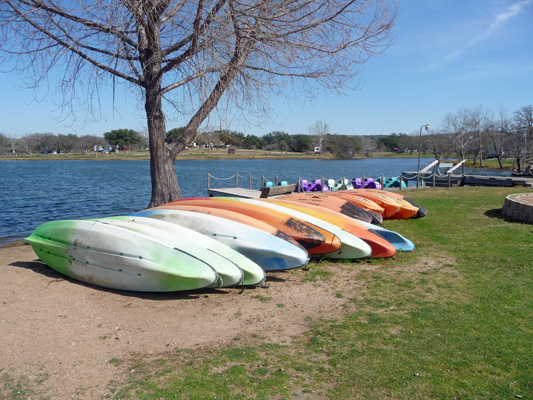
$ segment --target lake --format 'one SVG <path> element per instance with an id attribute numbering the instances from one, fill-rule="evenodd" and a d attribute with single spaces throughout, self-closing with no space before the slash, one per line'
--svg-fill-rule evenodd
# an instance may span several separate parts
<path id="1" fill-rule="evenodd" d="M 149 161 L 0 161 L 0 203 L 2 207 L 2 216 L 0 220 L 0 244 L 28 236 L 37 226 L 45 222 L 62 219 L 74 219 L 97 218 L 125 214 L 146 208 L 151 196 Z M 416 171 L 418 160 L 414 158 L 379 158 L 356 160 L 323 160 L 317 159 L 295 160 L 199 160 L 177 161 L 175 165 L 183 197 L 207 196 L 207 173 L 212 174 L 211 187 L 224 187 L 235 186 L 234 174 L 239 173 L 239 187 L 248 187 L 248 174 L 252 173 L 252 188 L 259 189 L 261 184 L 261 175 L 272 181 L 278 176 L 279 181 L 284 180 L 295 184 L 299 178 L 310 180 L 324 178 L 340 179 L 344 176 L 349 179 L 364 176 L 376 178 L 382 174 L 387 177 L 398 176 L 403 171 Z M 422 158 L 421 168 L 429 164 L 433 158 Z"/>

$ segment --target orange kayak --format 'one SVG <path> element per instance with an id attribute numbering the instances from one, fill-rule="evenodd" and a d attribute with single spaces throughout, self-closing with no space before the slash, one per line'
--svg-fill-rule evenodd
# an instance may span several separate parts
<path id="1" fill-rule="evenodd" d="M 334 192 L 329 192 L 325 195 L 334 198 L 340 198 L 344 200 L 349 202 L 355 206 L 363 209 L 373 217 L 372 223 L 380 225 L 383 223 L 384 208 L 377 204 L 373 201 L 362 197 L 351 195 L 347 192 L 333 191 Z"/>
<path id="2" fill-rule="evenodd" d="M 376 212 L 383 215 L 384 209 L 379 205 L 371 200 L 366 198 L 358 197 L 350 193 L 352 190 L 348 191 L 344 191 L 330 192 L 329 191 L 328 196 L 337 197 L 344 199 L 359 207 Z"/>
<path id="3" fill-rule="evenodd" d="M 395 255 L 396 251 L 395 247 L 389 242 L 381 237 L 370 232 L 366 226 L 351 218 L 341 213 L 325 208 L 319 208 L 315 206 L 295 201 L 280 199 L 277 198 L 273 199 L 263 199 L 266 201 L 296 210 L 303 212 L 333 224 L 346 231 L 358 237 L 367 243 L 372 249 L 371 257 L 391 257 Z"/>
<path id="4" fill-rule="evenodd" d="M 357 196 L 363 197 L 371 200 L 379 204 L 387 210 L 387 199 L 393 204 L 398 206 L 397 212 L 386 217 L 392 219 L 407 219 L 413 217 L 418 211 L 418 207 L 415 207 L 406 201 L 400 198 L 389 196 L 388 192 L 382 191 L 381 192 L 372 190 L 371 192 L 366 189 L 356 189 L 354 194 Z M 390 206 L 391 210 L 394 207 Z M 382 204 L 378 203 L 382 201 Z"/>
<path id="5" fill-rule="evenodd" d="M 230 211 L 246 215 L 254 218 L 273 226 L 291 237 L 303 246 L 307 250 L 309 254 L 323 254 L 332 252 L 338 250 L 341 246 L 341 242 L 339 238 L 330 232 L 307 223 L 299 218 L 292 217 L 287 214 L 271 210 L 258 205 L 245 203 L 226 199 L 212 197 L 210 198 L 195 198 L 178 200 L 169 204 L 196 206 L 206 207 Z"/>
<path id="6" fill-rule="evenodd" d="M 169 203 L 153 208 L 156 209 L 175 209 L 211 215 L 223 218 L 248 225 L 249 226 L 257 228 L 284 240 L 288 241 L 297 246 L 301 245 L 291 237 L 273 226 L 266 223 L 255 218 L 253 218 L 243 214 L 221 209 L 198 206 L 190 206 L 180 205 L 176 203 Z"/>
<path id="7" fill-rule="evenodd" d="M 400 205 L 396 200 L 386 196 L 382 194 L 376 193 L 367 192 L 362 189 L 356 189 L 354 190 L 350 190 L 350 195 L 361 198 L 365 198 L 374 202 L 384 209 L 382 214 L 384 219 L 389 219 L 393 218 L 400 210 Z"/>
<path id="8" fill-rule="evenodd" d="M 375 189 L 364 189 L 371 192 L 374 192 L 383 193 L 391 197 L 396 199 L 400 199 L 405 201 L 412 205 L 414 207 L 418 208 L 418 210 L 415 216 L 413 217 L 418 218 L 425 216 L 427 214 L 427 210 L 423 207 L 419 205 L 415 202 L 409 198 L 399 193 L 390 191 L 386 191 Z"/>
<path id="9" fill-rule="evenodd" d="M 365 210 L 357 206 L 342 198 L 319 194 L 291 194 L 293 195 L 282 196 L 278 196 L 278 198 L 301 202 L 307 204 L 329 209 L 341 213 L 350 217 L 370 223 L 374 221 L 373 216 Z"/>

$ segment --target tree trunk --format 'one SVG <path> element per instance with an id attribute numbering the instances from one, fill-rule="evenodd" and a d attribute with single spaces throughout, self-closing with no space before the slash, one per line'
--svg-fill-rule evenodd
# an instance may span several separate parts
<path id="1" fill-rule="evenodd" d="M 166 128 L 162 107 L 162 98 L 160 90 L 155 89 L 146 91 L 146 101 L 145 106 L 147 117 L 150 147 L 150 169 L 152 189 L 152 196 L 148 207 L 154 207 L 182 198 L 174 166 L 175 158 L 175 153 L 168 149 L 165 142 Z"/>
<path id="2" fill-rule="evenodd" d="M 522 162 L 522 160 L 520 156 L 515 156 L 515 158 L 517 165 L 517 172 L 522 172 L 521 168 Z"/>

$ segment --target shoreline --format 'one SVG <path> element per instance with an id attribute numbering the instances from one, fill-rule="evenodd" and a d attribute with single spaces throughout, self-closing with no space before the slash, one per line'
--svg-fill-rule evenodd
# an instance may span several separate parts
<path id="1" fill-rule="evenodd" d="M 347 159 L 336 159 L 330 154 L 322 155 L 318 155 L 307 153 L 290 153 L 280 154 L 277 152 L 268 152 L 253 150 L 238 150 L 236 154 L 228 154 L 223 151 L 216 151 L 212 154 L 204 154 L 204 152 L 194 151 L 183 152 L 178 155 L 175 162 L 185 161 L 208 160 L 262 160 L 266 159 L 271 160 L 307 160 L 311 159 L 322 160 L 358 160 L 382 158 L 417 158 L 417 155 L 411 155 L 391 153 L 386 152 L 382 153 L 376 153 L 369 156 L 360 155 Z M 85 154 L 66 154 L 26 156 L 0 156 L 0 161 L 150 161 L 149 153 L 145 152 L 124 152 L 120 153 L 101 154 L 95 153 L 91 155 Z M 512 168 L 512 160 L 506 160 L 511 162 L 504 162 L 504 167 L 500 169 L 499 165 L 495 159 L 486 159 L 482 167 L 468 160 L 465 164 L 468 168 L 484 169 L 506 171 L 511 171 Z M 442 161 L 448 161 L 457 162 L 458 158 L 443 158 Z M 427 158 L 431 158 L 432 154 L 424 154 L 420 157 Z"/>

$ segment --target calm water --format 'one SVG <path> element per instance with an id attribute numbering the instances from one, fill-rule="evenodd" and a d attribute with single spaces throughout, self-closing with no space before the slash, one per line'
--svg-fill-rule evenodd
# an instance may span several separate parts
<path id="1" fill-rule="evenodd" d="M 2 210 L 0 221 L 0 243 L 28 236 L 37 226 L 45 222 L 62 219 L 74 219 L 97 218 L 115 215 L 122 215 L 146 208 L 151 196 L 149 161 L 0 161 L 0 203 Z M 399 159 L 388 158 L 382 159 L 347 160 L 196 160 L 176 162 L 176 169 L 183 197 L 207 196 L 207 172 L 218 178 L 229 178 L 239 173 L 239 187 L 248 187 L 248 174 L 252 173 L 252 188 L 259 189 L 261 173 L 272 182 L 275 176 L 290 183 L 297 183 L 298 177 L 309 180 L 324 178 L 340 179 L 344 176 L 350 179 L 363 176 L 376 178 L 382 174 L 387 177 L 397 176 L 403 171 L 416 171 L 418 160 L 411 158 Z M 211 178 L 211 187 L 226 187 L 235 185 L 235 179 L 219 180 Z M 421 161 L 422 168 L 434 159 L 428 158 Z"/>

